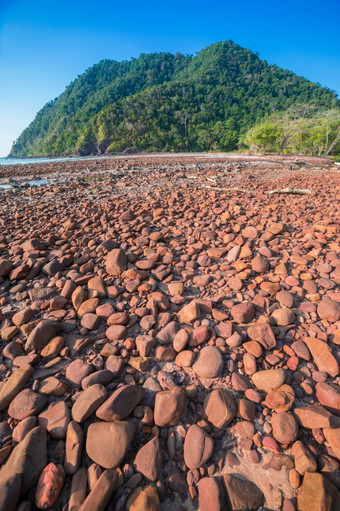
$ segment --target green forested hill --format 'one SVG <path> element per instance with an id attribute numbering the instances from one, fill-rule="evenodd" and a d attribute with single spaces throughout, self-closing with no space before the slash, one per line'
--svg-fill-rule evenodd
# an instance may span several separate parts
<path id="1" fill-rule="evenodd" d="M 102 60 L 73 81 L 59 97 L 45 105 L 13 145 L 11 155 L 16 157 L 78 153 L 83 154 L 100 154 L 106 151 L 127 151 L 235 150 L 249 128 L 264 117 L 276 111 L 283 111 L 295 103 L 313 102 L 319 109 L 335 107 L 340 105 L 335 93 L 279 67 L 269 64 L 250 51 L 228 41 L 211 45 L 194 56 L 164 53 L 142 54 L 139 58 L 121 62 Z"/>

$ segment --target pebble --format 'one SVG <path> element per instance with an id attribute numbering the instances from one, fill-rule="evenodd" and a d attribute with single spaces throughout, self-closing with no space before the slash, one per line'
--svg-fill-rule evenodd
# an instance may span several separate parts
<path id="1" fill-rule="evenodd" d="M 195 469 L 199 468 L 207 462 L 211 456 L 213 452 L 214 443 L 211 437 L 205 433 L 205 431 L 197 425 L 195 424 L 190 426 L 186 434 L 184 444 L 184 460 L 189 469 Z"/>
<path id="2" fill-rule="evenodd" d="M 95 422 L 91 423 L 87 431 L 86 448 L 87 455 L 96 463 L 107 469 L 112 469 L 120 465 L 135 434 L 135 429 L 132 423 L 124 421 L 120 422 Z"/>

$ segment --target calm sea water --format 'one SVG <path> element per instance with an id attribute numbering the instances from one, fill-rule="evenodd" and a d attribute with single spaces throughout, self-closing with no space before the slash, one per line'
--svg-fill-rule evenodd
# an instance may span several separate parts
<path id="1" fill-rule="evenodd" d="M 16 158 L 12 158 L 0 157 L 0 166 L 9 165 L 27 164 L 42 163 L 54 162 L 67 161 L 76 161 L 87 160 L 104 159 L 108 157 L 100 157 L 72 157 L 66 158 L 68 157 L 62 158 L 22 158 L 24 159 Z"/>

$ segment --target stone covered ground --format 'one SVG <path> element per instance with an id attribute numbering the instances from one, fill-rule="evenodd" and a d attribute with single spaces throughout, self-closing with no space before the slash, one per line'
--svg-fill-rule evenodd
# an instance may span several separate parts
<path id="1" fill-rule="evenodd" d="M 0 168 L 0 183 L 11 183 L 15 187 L 0 191 L 0 511 L 44 509 L 82 511 L 233 510 L 335 511 L 340 509 L 340 320 L 339 169 L 327 160 L 307 158 L 254 157 L 235 158 L 185 156 L 134 157 Z M 311 195 L 268 194 L 264 192 L 287 187 L 311 190 Z M 25 187 L 26 179 L 46 176 L 46 186 Z"/>

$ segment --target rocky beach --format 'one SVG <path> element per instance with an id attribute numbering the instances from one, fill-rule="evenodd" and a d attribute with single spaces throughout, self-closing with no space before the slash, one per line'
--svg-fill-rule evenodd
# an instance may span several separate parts
<path id="1" fill-rule="evenodd" d="M 248 511 L 340 511 L 340 168 L 329 159 L 308 157 L 195 155 L 127 156 L 103 159 L 2 166 L 0 175 L 0 511 L 28 511 L 38 509 L 61 511 Z M 29 186 L 30 181 L 42 181 L 41 186 Z"/>

